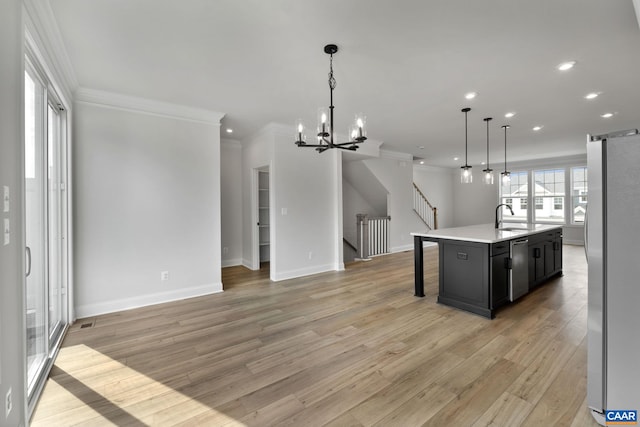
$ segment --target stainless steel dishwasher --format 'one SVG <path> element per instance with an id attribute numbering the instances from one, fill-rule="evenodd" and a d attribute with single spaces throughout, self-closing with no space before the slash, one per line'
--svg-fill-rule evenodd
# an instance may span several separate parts
<path id="1" fill-rule="evenodd" d="M 509 272 L 509 300 L 514 301 L 529 292 L 528 263 L 528 239 L 522 239 L 520 240 L 514 240 L 510 242 L 510 248 L 511 268 Z"/>

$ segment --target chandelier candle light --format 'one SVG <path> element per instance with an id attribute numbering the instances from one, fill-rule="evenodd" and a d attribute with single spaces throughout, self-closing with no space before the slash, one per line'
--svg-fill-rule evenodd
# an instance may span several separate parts
<path id="1" fill-rule="evenodd" d="M 488 185 L 493 185 L 494 181 L 494 175 L 492 170 L 489 165 L 489 122 L 493 119 L 490 117 L 482 119 L 486 122 L 487 134 L 487 152 L 486 169 L 483 169 L 484 174 L 483 178 L 483 182 Z"/>
<path id="2" fill-rule="evenodd" d="M 503 183 L 508 183 L 510 180 L 510 173 L 507 169 L 507 129 L 511 126 L 507 125 L 503 125 L 502 127 L 504 130 L 505 157 L 504 166 L 504 170 L 501 174 Z"/>
<path id="3" fill-rule="evenodd" d="M 313 147 L 320 153 L 332 148 L 336 148 L 353 151 L 357 150 L 359 144 L 366 140 L 366 117 L 362 114 L 357 114 L 353 125 L 348 128 L 348 142 L 340 143 L 335 142 L 334 113 L 333 96 L 333 92 L 336 86 L 336 81 L 334 77 L 332 64 L 333 56 L 338 50 L 337 44 L 329 44 L 324 47 L 324 52 L 330 55 L 330 69 L 328 82 L 330 90 L 330 104 L 328 112 L 326 108 L 320 108 L 318 112 L 317 144 L 309 144 L 306 142 L 305 127 L 301 119 L 296 122 L 296 139 L 295 144 L 299 147 Z"/>
<path id="4" fill-rule="evenodd" d="M 472 173 L 471 169 L 472 167 L 468 165 L 467 159 L 468 145 L 468 137 L 467 118 L 467 114 L 472 109 L 467 107 L 460 110 L 465 113 L 465 165 L 461 167 L 461 183 L 472 183 Z"/>

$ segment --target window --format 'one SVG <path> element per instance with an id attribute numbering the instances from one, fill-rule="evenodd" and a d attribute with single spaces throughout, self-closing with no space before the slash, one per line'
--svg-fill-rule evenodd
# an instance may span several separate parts
<path id="1" fill-rule="evenodd" d="M 565 223 L 564 203 L 565 191 L 565 168 L 561 169 L 551 169 L 534 171 L 534 191 L 535 199 L 534 222 L 542 222 Z"/>
<path id="2" fill-rule="evenodd" d="M 555 197 L 554 200 L 554 210 L 563 210 L 563 198 L 559 197 Z"/>
<path id="3" fill-rule="evenodd" d="M 541 197 L 536 197 L 535 200 L 535 208 L 536 210 L 543 209 L 543 198 Z"/>
<path id="4" fill-rule="evenodd" d="M 572 201 L 571 220 L 573 224 L 583 224 L 587 203 L 588 192 L 587 189 L 587 167 L 575 167 L 571 169 L 571 195 Z"/>
<path id="5" fill-rule="evenodd" d="M 527 201 L 529 193 L 528 188 L 528 171 L 516 171 L 511 173 L 511 177 L 510 181 L 501 183 L 500 188 L 500 201 L 511 206 L 515 215 L 511 215 L 511 212 L 503 207 L 502 217 L 508 222 L 527 222 L 528 213 L 527 212 Z"/>

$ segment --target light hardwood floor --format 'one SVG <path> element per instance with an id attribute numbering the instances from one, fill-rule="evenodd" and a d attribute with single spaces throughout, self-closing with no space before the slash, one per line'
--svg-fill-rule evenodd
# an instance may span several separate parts
<path id="1" fill-rule="evenodd" d="M 565 246 L 564 274 L 502 310 L 493 321 L 437 304 L 437 248 L 425 248 L 425 298 L 413 297 L 413 252 L 398 253 L 347 266 L 347 270 L 275 283 L 268 281 L 268 272 L 252 272 L 238 266 L 222 270 L 225 293 L 79 320 L 69 331 L 31 422 L 35 426 L 142 426 L 146 425 L 217 426 L 229 425 L 338 426 L 596 426 L 586 408 L 586 266 L 582 247 Z"/>

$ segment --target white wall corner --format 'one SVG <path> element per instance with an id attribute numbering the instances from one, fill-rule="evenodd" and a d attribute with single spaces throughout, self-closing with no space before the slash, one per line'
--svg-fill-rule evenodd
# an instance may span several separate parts
<path id="1" fill-rule="evenodd" d="M 121 94 L 93 89 L 80 87 L 75 91 L 75 98 L 76 102 L 98 105 L 105 107 L 175 119 L 205 124 L 209 124 L 220 125 L 220 121 L 224 117 L 224 113 L 182 105 Z"/>
<path id="2" fill-rule="evenodd" d="M 83 318 L 126 310 L 158 304 L 203 296 L 223 292 L 222 282 L 204 285 L 151 294 L 142 295 L 138 297 L 114 300 L 91 304 L 80 305 L 75 308 L 77 318 Z"/>
<path id="3" fill-rule="evenodd" d="M 637 20 L 640 28 L 640 0 L 633 0 L 633 3 Z"/>
<path id="4" fill-rule="evenodd" d="M 228 260 L 223 259 L 221 263 L 221 267 L 223 268 L 227 267 L 238 266 L 243 265 L 244 260 L 240 258 L 235 258 L 237 259 L 226 259 Z"/>

